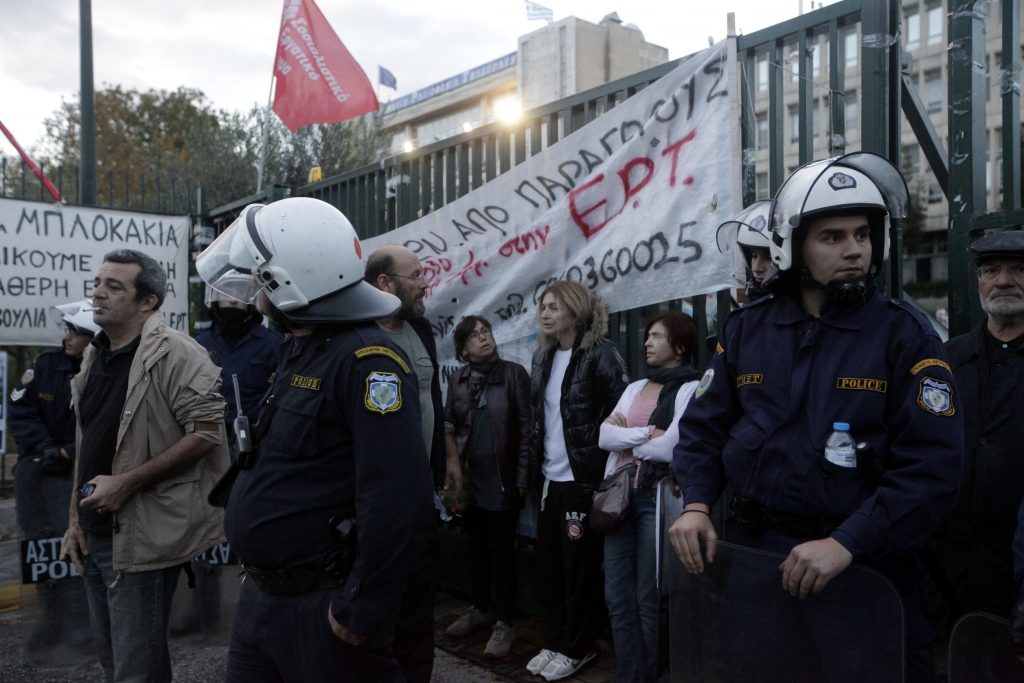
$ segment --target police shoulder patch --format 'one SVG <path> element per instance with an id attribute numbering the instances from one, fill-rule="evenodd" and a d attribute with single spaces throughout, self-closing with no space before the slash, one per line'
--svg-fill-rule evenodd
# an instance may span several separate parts
<path id="1" fill-rule="evenodd" d="M 951 374 L 953 373 L 948 363 L 940 359 L 934 358 L 927 358 L 913 365 L 910 371 L 912 375 L 917 375 L 923 370 L 929 367 L 941 367 Z"/>
<path id="2" fill-rule="evenodd" d="M 401 380 L 394 372 L 371 372 L 366 379 L 366 390 L 364 398 L 364 405 L 368 410 L 382 414 L 399 411 L 402 407 Z"/>
<path id="3" fill-rule="evenodd" d="M 13 389 L 10 395 L 11 402 L 17 402 L 24 397 L 26 393 L 26 389 L 24 388 L 19 388 Z"/>
<path id="4" fill-rule="evenodd" d="M 917 401 L 918 406 L 927 412 L 940 416 L 951 416 L 955 414 L 955 407 L 953 403 L 953 391 L 951 385 L 947 382 L 929 377 L 925 377 L 920 380 Z"/>
<path id="5" fill-rule="evenodd" d="M 20 383 L 24 385 L 30 384 L 34 379 L 34 367 L 26 369 L 21 378 Z"/>
<path id="6" fill-rule="evenodd" d="M 702 377 L 695 391 L 695 397 L 698 398 L 702 396 L 708 389 L 714 378 L 714 370 L 710 367 Z"/>
<path id="7" fill-rule="evenodd" d="M 361 359 L 370 356 L 384 356 L 394 361 L 404 372 L 409 373 L 410 369 L 405 360 L 394 350 L 385 346 L 377 345 L 373 345 L 360 348 L 354 352 L 357 358 Z"/>

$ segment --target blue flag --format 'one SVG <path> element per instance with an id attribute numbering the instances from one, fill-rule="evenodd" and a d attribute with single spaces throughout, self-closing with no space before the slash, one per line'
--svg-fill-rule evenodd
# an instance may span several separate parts
<path id="1" fill-rule="evenodd" d="M 379 84 L 397 91 L 397 82 L 396 78 L 392 72 L 382 66 L 379 66 Z"/>

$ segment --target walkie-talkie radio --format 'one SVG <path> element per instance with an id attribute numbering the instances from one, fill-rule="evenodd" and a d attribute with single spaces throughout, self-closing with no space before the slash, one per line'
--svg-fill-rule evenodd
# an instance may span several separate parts
<path id="1" fill-rule="evenodd" d="M 235 396 L 237 412 L 233 424 L 234 433 L 238 450 L 237 465 L 240 469 L 249 469 L 254 465 L 255 456 L 252 447 L 249 420 L 242 412 L 242 403 L 237 374 L 232 374 L 232 378 Z"/>

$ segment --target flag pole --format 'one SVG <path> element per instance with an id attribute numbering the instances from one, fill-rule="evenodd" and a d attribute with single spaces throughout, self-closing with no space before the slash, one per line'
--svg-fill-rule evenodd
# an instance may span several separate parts
<path id="1" fill-rule="evenodd" d="M 48 192 L 57 202 L 64 203 L 64 199 L 61 194 L 46 176 L 41 169 L 29 156 L 20 145 L 6 126 L 0 120 L 0 130 L 7 138 L 25 163 L 39 180 Z"/>
<path id="2" fill-rule="evenodd" d="M 276 78 L 272 72 L 271 81 L 263 124 L 259 157 L 257 164 L 257 172 L 258 172 L 256 193 L 260 193 L 262 189 L 262 183 L 265 163 L 266 151 L 269 136 L 270 118 L 272 111 L 272 100 Z"/>

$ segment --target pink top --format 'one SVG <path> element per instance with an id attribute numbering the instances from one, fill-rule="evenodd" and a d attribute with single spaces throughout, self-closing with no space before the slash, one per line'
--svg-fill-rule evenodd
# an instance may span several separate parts
<path id="1" fill-rule="evenodd" d="M 648 426 L 650 418 L 657 406 L 658 399 L 645 399 L 637 396 L 630 406 L 626 417 L 627 423 L 627 427 L 644 427 Z"/>
<path id="2" fill-rule="evenodd" d="M 649 423 L 650 417 L 657 405 L 657 399 L 646 399 L 642 398 L 638 395 L 631 404 L 626 415 L 627 427 L 647 427 Z M 631 449 L 625 449 L 619 453 L 618 461 L 615 465 L 615 469 L 627 465 L 635 459 Z"/>

